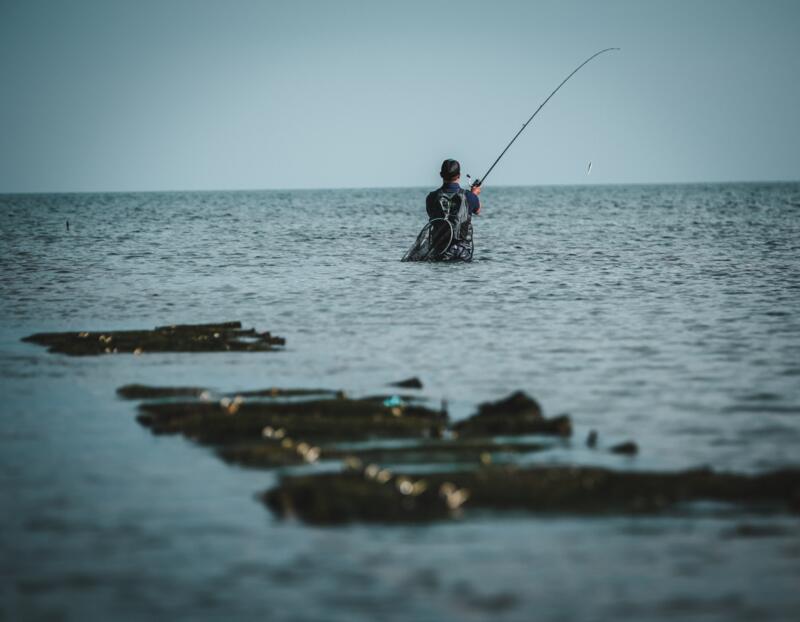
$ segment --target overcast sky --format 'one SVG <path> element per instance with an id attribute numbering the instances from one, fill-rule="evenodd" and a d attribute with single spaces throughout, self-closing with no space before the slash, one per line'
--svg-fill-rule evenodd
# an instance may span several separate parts
<path id="1" fill-rule="evenodd" d="M 208 0 L 68 1 L 0 0 L 0 192 L 115 190 L 226 189 L 435 185 L 442 158 L 461 159 L 463 171 L 480 176 L 535 108 L 576 65 L 597 50 L 614 45 L 624 49 L 591 62 L 552 99 L 492 173 L 492 184 L 628 183 L 799 179 L 800 167 L 800 1 L 755 2 L 697 0 L 388 2 L 339 0 L 335 2 Z"/>

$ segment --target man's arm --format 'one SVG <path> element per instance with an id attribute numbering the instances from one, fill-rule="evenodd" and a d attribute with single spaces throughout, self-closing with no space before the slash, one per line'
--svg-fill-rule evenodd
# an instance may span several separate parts
<path id="1" fill-rule="evenodd" d="M 481 207 L 481 203 L 479 197 L 481 190 L 481 186 L 474 186 L 467 192 L 467 200 L 471 213 L 476 215 L 480 214 Z"/>

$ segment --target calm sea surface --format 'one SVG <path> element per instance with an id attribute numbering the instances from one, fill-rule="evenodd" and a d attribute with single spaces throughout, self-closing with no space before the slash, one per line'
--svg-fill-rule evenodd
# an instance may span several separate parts
<path id="1" fill-rule="evenodd" d="M 229 467 L 207 450 L 175 437 L 154 437 L 135 422 L 135 404 L 116 399 L 115 389 L 125 383 L 202 385 L 225 391 L 273 386 L 344 388 L 354 395 L 386 391 L 386 383 L 417 374 L 431 400 L 447 399 L 454 418 L 468 416 L 478 403 L 521 389 L 538 398 L 547 414 L 571 413 L 576 433 L 569 445 L 525 459 L 529 462 L 577 462 L 623 469 L 709 467 L 755 472 L 800 463 L 800 184 L 486 188 L 483 215 L 475 220 L 476 260 L 469 265 L 405 264 L 398 261 L 424 222 L 424 189 L 0 196 L 0 489 L 3 521 L 0 533 L 0 619 L 69 619 L 470 620 L 714 620 L 793 619 L 800 607 L 800 526 L 797 517 L 738 513 L 714 506 L 678 516 L 593 518 L 479 515 L 459 522 L 422 527 L 314 528 L 276 521 L 253 496 L 272 485 L 276 474 Z M 287 350 L 275 353 L 174 354 L 73 358 L 52 354 L 19 338 L 37 331 L 119 329 L 236 319 L 287 338 Z M 638 458 L 625 458 L 583 447 L 589 429 L 598 430 L 602 447 L 632 438 L 641 446 Z"/>

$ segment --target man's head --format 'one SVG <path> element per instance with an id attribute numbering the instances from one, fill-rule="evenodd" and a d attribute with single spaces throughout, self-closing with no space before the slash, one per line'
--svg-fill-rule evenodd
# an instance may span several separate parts
<path id="1" fill-rule="evenodd" d="M 445 159 L 441 166 L 440 175 L 445 182 L 452 182 L 457 181 L 460 177 L 460 166 L 459 162 L 453 159 Z"/>

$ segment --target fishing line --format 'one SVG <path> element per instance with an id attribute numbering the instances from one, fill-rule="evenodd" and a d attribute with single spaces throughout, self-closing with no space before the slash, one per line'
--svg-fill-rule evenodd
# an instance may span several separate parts
<path id="1" fill-rule="evenodd" d="M 594 54 L 584 61 L 561 82 L 556 89 L 551 92 L 548 96 L 536 110 L 528 119 L 510 141 L 484 175 L 471 184 L 472 188 L 481 186 L 503 156 L 537 114 L 568 80 L 579 71 L 582 67 L 601 54 L 611 51 L 617 51 L 621 48 L 606 48 Z"/>

